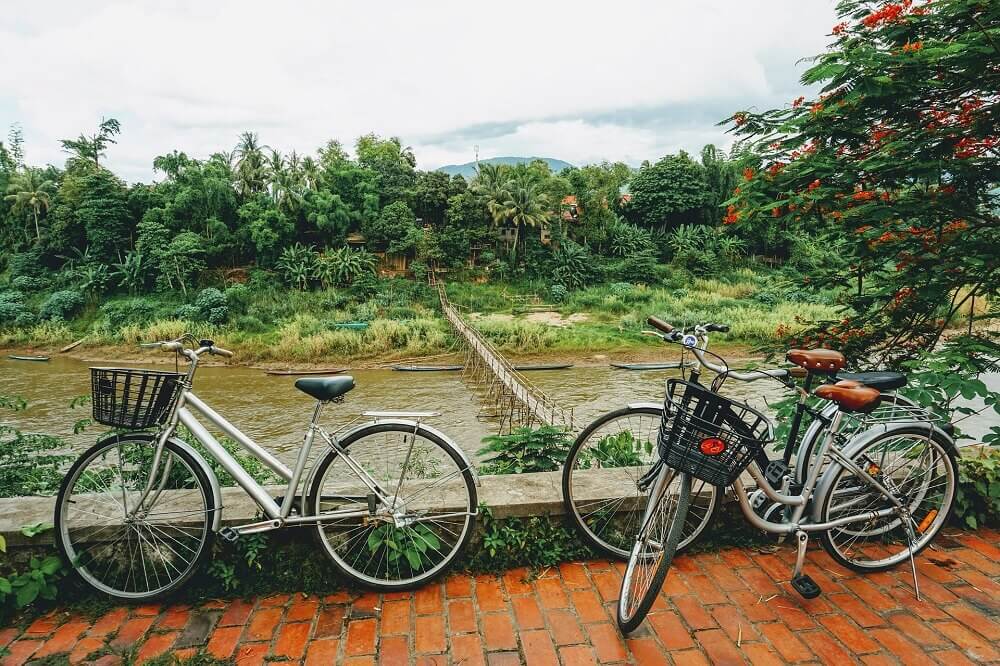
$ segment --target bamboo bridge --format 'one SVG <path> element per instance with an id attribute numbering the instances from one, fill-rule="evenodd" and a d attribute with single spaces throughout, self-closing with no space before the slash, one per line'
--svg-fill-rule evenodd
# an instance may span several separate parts
<path id="1" fill-rule="evenodd" d="M 458 307 L 449 301 L 443 282 L 434 278 L 432 273 L 431 284 L 437 288 L 442 311 L 463 344 L 466 356 L 463 378 L 475 386 L 483 402 L 482 415 L 499 421 L 500 434 L 508 433 L 515 428 L 545 425 L 573 429 L 573 411 L 560 405 L 516 370 L 509 361 L 460 314 Z"/>

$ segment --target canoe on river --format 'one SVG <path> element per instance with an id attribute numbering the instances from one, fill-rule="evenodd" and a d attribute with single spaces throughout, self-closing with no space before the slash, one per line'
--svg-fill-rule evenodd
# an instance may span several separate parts
<path id="1" fill-rule="evenodd" d="M 397 371 L 418 372 L 449 371 L 459 371 L 463 369 L 463 365 L 393 365 L 391 369 Z"/>
<path id="2" fill-rule="evenodd" d="M 345 371 L 347 368 L 330 368 L 332 369 L 308 370 L 269 370 L 265 371 L 267 375 L 292 376 L 307 375 L 322 375 L 337 374 Z"/>
<path id="3" fill-rule="evenodd" d="M 609 365 L 616 368 L 628 370 L 653 370 L 676 369 L 681 367 L 681 362 L 645 363 L 625 363 L 613 362 Z M 684 367 L 692 367 L 694 362 L 687 362 Z"/>
<path id="4" fill-rule="evenodd" d="M 573 368 L 573 364 L 530 364 L 528 365 L 513 365 L 514 369 L 518 371 L 552 370 Z"/>
<path id="5" fill-rule="evenodd" d="M 31 361 L 39 362 L 48 361 L 50 357 L 46 356 L 32 356 L 12 355 L 8 355 L 8 358 L 12 360 Z"/>

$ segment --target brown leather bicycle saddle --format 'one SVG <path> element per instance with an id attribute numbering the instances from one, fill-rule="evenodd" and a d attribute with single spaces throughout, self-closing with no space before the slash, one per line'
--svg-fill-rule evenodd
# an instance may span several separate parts
<path id="1" fill-rule="evenodd" d="M 830 400 L 838 404 L 842 411 L 867 413 L 873 410 L 879 405 L 881 398 L 880 392 L 876 389 L 864 386 L 855 381 L 846 380 L 831 384 L 822 385 L 814 390 L 814 395 L 823 399 Z"/>
<path id="2" fill-rule="evenodd" d="M 809 371 L 832 374 L 844 368 L 846 363 L 844 356 L 838 351 L 827 349 L 815 349 L 811 350 L 793 349 L 786 352 L 786 360 Z"/>

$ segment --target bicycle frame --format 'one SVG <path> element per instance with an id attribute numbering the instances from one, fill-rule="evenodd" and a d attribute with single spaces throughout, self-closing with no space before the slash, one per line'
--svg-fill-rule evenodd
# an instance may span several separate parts
<path id="1" fill-rule="evenodd" d="M 829 454 L 839 464 L 882 494 L 894 505 L 890 508 L 820 523 L 800 522 L 820 476 L 822 465 L 811 465 L 800 493 L 793 495 L 786 495 L 776 491 L 763 474 L 752 465 L 747 469 L 760 489 L 774 502 L 794 507 L 791 518 L 788 522 L 777 523 L 763 519 L 754 512 L 741 480 L 737 479 L 732 485 L 742 511 L 749 522 L 759 529 L 776 534 L 789 534 L 801 531 L 808 532 L 817 532 L 871 519 L 887 517 L 903 510 L 903 506 L 882 484 L 842 453 L 834 442 L 843 414 L 839 409 L 834 416 L 829 430 L 824 438 L 817 456 L 818 460 Z"/>
<path id="2" fill-rule="evenodd" d="M 338 452 L 349 468 L 379 500 L 392 505 L 391 494 L 382 489 L 361 466 L 354 461 L 340 444 L 317 425 L 324 404 L 318 401 L 300 449 L 294 468 L 290 469 L 260 445 L 196 396 L 190 389 L 190 379 L 194 371 L 192 367 L 173 408 L 170 418 L 158 436 L 149 479 L 136 505 L 140 508 L 147 500 L 153 505 L 164 487 L 170 468 L 170 460 L 160 472 L 163 447 L 179 425 L 184 425 L 262 510 L 269 520 L 236 527 L 237 533 L 244 534 L 268 531 L 288 525 L 324 522 L 354 517 L 363 517 L 369 514 L 368 508 L 335 510 L 317 515 L 291 515 L 294 501 L 317 433 L 334 450 Z M 287 482 L 287 489 L 280 505 L 242 466 L 203 425 L 196 417 L 195 413 L 214 425 Z"/>

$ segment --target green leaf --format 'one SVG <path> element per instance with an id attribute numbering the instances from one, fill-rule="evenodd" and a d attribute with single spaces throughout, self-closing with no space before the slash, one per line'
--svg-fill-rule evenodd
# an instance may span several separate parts
<path id="1" fill-rule="evenodd" d="M 6 541 L 3 535 L 0 535 L 0 552 L 6 552 Z"/>
<path id="2" fill-rule="evenodd" d="M 21 526 L 21 533 L 25 536 L 30 538 L 54 528 L 52 524 L 47 522 L 41 522 L 33 524 Z"/>
<path id="3" fill-rule="evenodd" d="M 37 582 L 30 581 L 17 589 L 15 593 L 15 603 L 18 608 L 23 608 L 30 604 L 38 597 L 41 587 Z"/>
<path id="4" fill-rule="evenodd" d="M 419 552 L 415 550 L 411 549 L 407 549 L 404 553 L 412 570 L 417 570 L 421 569 L 421 560 Z"/>

